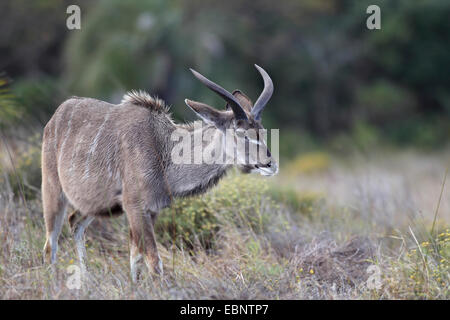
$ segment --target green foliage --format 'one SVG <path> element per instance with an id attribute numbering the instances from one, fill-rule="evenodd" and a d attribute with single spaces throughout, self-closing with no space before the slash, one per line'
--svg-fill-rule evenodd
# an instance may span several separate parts
<path id="1" fill-rule="evenodd" d="M 311 192 L 304 192 L 300 193 L 291 188 L 284 188 L 253 175 L 237 175 L 233 174 L 221 181 L 219 185 L 204 195 L 175 200 L 171 208 L 163 210 L 158 218 L 155 228 L 160 241 L 169 247 L 172 243 L 175 236 L 177 245 L 192 249 L 197 245 L 209 249 L 217 248 L 217 237 L 224 229 L 233 228 L 248 230 L 256 234 L 266 233 L 269 227 L 280 226 L 277 230 L 281 228 L 288 228 L 287 223 L 282 217 L 274 214 L 284 208 L 303 215 L 309 215 L 323 207 L 325 203 L 323 195 Z"/>
<path id="2" fill-rule="evenodd" d="M 202 197 L 193 197 L 195 198 L 177 199 L 170 209 L 164 210 L 158 218 L 155 228 L 159 241 L 168 246 L 172 245 L 174 236 L 178 245 L 185 245 L 191 249 L 198 243 L 206 248 L 212 248 L 215 235 L 218 229 L 217 219 L 209 203 L 209 199 L 205 199 Z"/>
<path id="3" fill-rule="evenodd" d="M 35 135 L 29 139 L 27 149 L 16 158 L 15 159 L 13 168 L 7 170 L 0 167 L 0 184 L 3 185 L 7 183 L 11 186 L 11 190 L 16 197 L 21 197 L 22 192 L 26 199 L 31 199 L 36 197 L 37 195 L 36 191 L 40 189 L 41 183 L 41 135 Z M 3 175 L 1 171 L 5 171 Z"/>
<path id="4" fill-rule="evenodd" d="M 155 228 L 161 242 L 169 245 L 173 243 L 173 237 L 177 238 L 177 244 L 191 249 L 196 245 L 200 245 L 205 248 L 215 248 L 218 232 L 230 225 L 239 229 L 248 229 L 256 233 L 264 232 L 268 227 L 272 217 L 272 212 L 277 210 L 279 204 L 275 201 L 276 195 L 275 189 L 262 179 L 252 176 L 233 175 L 222 180 L 218 186 L 204 195 L 180 199 L 176 199 L 172 207 L 162 211 L 157 221 Z"/>
<path id="5" fill-rule="evenodd" d="M 14 95 L 12 93 L 8 85 L 8 80 L 4 78 L 0 77 L 0 129 L 7 126 L 17 122 L 21 114 L 21 113 L 18 109 L 18 105 Z"/>
<path id="6" fill-rule="evenodd" d="M 352 140 L 355 146 L 363 150 L 368 150 L 371 148 L 376 147 L 380 140 L 380 131 L 373 125 L 360 121 L 355 124 L 353 129 L 352 136 Z"/>
<path id="7" fill-rule="evenodd" d="M 317 140 L 309 132 L 301 130 L 297 130 L 290 128 L 284 128 L 280 130 L 280 138 L 279 136 L 281 142 L 279 146 L 279 151 L 282 156 L 288 159 L 292 159 L 296 157 L 300 153 L 308 152 L 317 149 L 319 144 Z M 269 126 L 266 127 L 270 128 Z"/>
<path id="8" fill-rule="evenodd" d="M 73 92 L 82 95 L 107 98 L 116 93 L 120 94 L 127 90 L 135 88 L 150 87 L 153 93 L 158 93 L 166 87 L 175 58 L 179 59 L 180 66 L 186 62 L 182 57 L 182 42 L 178 44 L 172 39 L 176 30 L 183 33 L 177 2 L 170 4 L 164 1 L 140 1 L 134 0 L 125 2 L 115 0 L 113 1 L 100 1 L 86 17 L 83 26 L 83 31 L 73 35 L 68 42 L 66 53 L 68 63 L 68 81 Z"/>
<path id="9" fill-rule="evenodd" d="M 143 88 L 160 95 L 177 106 L 186 97 L 191 96 L 219 107 L 223 102 L 194 81 L 187 70 L 187 66 L 195 67 L 205 74 L 214 75 L 214 79 L 230 91 L 238 85 L 254 99 L 261 90 L 260 80 L 249 62 L 256 62 L 264 65 L 277 83 L 275 95 L 265 114 L 265 123 L 273 127 L 291 128 L 301 140 L 293 140 L 307 146 L 313 141 L 299 130 L 299 125 L 320 138 L 331 138 L 335 132 L 348 131 L 358 145 L 370 146 L 386 140 L 401 144 L 415 143 L 436 145 L 442 142 L 442 122 L 438 127 L 425 125 L 420 131 L 406 124 L 411 116 L 426 112 L 419 122 L 427 123 L 433 113 L 446 112 L 449 99 L 445 93 L 449 85 L 441 66 L 448 65 L 448 42 L 440 40 L 449 30 L 443 27 L 450 11 L 450 6 L 444 1 L 419 2 L 399 1 L 395 5 L 386 1 L 379 3 L 383 8 L 382 32 L 368 32 L 364 24 L 364 12 L 371 1 L 351 1 L 341 5 L 336 1 L 287 1 L 276 7 L 267 3 L 243 4 L 239 1 L 223 4 L 219 1 L 198 1 L 193 3 L 157 1 L 99 1 L 85 17 L 83 32 L 72 34 L 66 49 L 68 66 L 67 79 L 76 94 L 117 99 L 130 88 Z M 291 155 L 290 135 L 282 135 L 282 154 Z M 173 108 L 176 117 L 184 118 L 193 116 L 184 108 Z M 398 135 L 410 136 L 412 139 L 396 139 Z M 331 34 L 328 28 L 331 22 L 335 27 Z M 432 108 L 424 105 L 423 101 L 430 101 Z M 423 50 L 423 42 L 428 43 L 427 50 Z M 351 112 L 356 116 L 341 117 Z M 367 72 L 360 72 L 362 65 Z"/>
<path id="10" fill-rule="evenodd" d="M 60 86 L 57 82 L 57 80 L 50 77 L 43 77 L 38 80 L 32 79 L 25 79 L 16 82 L 12 88 L 18 104 L 18 108 L 27 118 L 22 119 L 22 123 L 29 123 L 45 125 L 46 123 L 53 113 L 58 105 L 63 100 Z"/>
<path id="11" fill-rule="evenodd" d="M 311 192 L 298 192 L 292 188 L 282 187 L 276 188 L 270 188 L 270 194 L 271 198 L 277 203 L 281 203 L 286 206 L 292 209 L 293 211 L 301 214 L 310 216 L 314 212 L 321 209 L 325 203 L 325 199 L 323 195 L 319 193 Z"/>
<path id="12" fill-rule="evenodd" d="M 362 88 L 357 92 L 356 103 L 364 107 L 364 109 L 367 118 L 376 123 L 387 121 L 390 119 L 398 119 L 404 116 L 405 114 L 413 111 L 415 107 L 414 103 L 415 103 L 414 99 L 408 91 L 389 82 L 380 80 L 375 83 L 367 85 L 368 86 Z"/>
<path id="13" fill-rule="evenodd" d="M 60 49 L 63 44 L 65 35 L 68 30 L 65 26 L 66 14 L 66 7 L 75 2 L 81 5 L 90 0 L 38 0 L 34 1 L 20 0 L 5 0 L 0 2 L 0 43 L 0 58 L 1 64 L 0 71 L 6 71 L 10 77 L 25 76 L 35 77 L 41 73 L 55 73 L 61 68 Z"/>
<path id="14" fill-rule="evenodd" d="M 244 270 L 243 276 L 250 281 L 257 281 L 257 279 L 264 282 L 267 282 L 267 280 L 277 279 L 283 274 L 284 268 L 281 264 L 268 260 L 261 243 L 253 239 L 249 239 L 249 240 L 245 242 L 245 253 L 242 257 L 241 266 L 241 270 Z M 270 288 L 270 284 L 266 283 L 266 287 Z"/>
<path id="15" fill-rule="evenodd" d="M 19 110 L 26 126 L 30 118 L 45 123 L 57 105 L 65 98 L 74 94 L 118 102 L 128 89 L 144 89 L 163 98 L 175 106 L 172 110 L 177 119 L 192 119 L 195 115 L 182 105 L 185 98 L 192 98 L 221 108 L 225 103 L 194 79 L 187 69 L 193 67 L 231 91 L 238 87 L 255 100 L 260 92 L 263 83 L 251 64 L 258 63 L 266 68 L 276 84 L 274 95 L 264 114 L 264 123 L 267 127 L 282 128 L 280 152 L 288 157 L 338 137 L 336 144 L 366 148 L 381 143 L 438 147 L 448 142 L 450 109 L 449 80 L 445 66 L 450 65 L 449 27 L 450 3 L 445 0 L 416 1 L 404 0 L 394 1 L 382 0 L 377 3 L 382 9 L 381 30 L 369 31 L 365 25 L 367 5 L 374 4 L 368 0 L 339 1 L 335 0 L 305 1 L 284 1 L 276 5 L 266 0 L 258 2 L 206 0 L 189 1 L 137 0 L 75 1 L 82 9 L 82 29 L 69 32 L 64 26 L 64 10 L 71 1 L 42 0 L 33 2 L 7 0 L 0 3 L 0 27 L 8 32 L 0 35 L 0 61 L 6 61 L 5 71 L 15 78 L 14 92 L 20 101 Z M 11 123 L 17 115 L 11 106 L 0 108 L 1 123 Z"/>

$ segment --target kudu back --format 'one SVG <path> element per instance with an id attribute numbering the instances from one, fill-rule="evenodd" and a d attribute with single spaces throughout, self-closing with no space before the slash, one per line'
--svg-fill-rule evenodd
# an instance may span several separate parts
<path id="1" fill-rule="evenodd" d="M 86 228 L 95 218 L 115 216 L 125 212 L 130 226 L 130 261 L 132 278 L 136 281 L 143 259 L 151 272 L 162 273 L 162 264 L 157 249 L 153 227 L 160 210 L 169 206 L 173 198 L 201 193 L 216 184 L 232 165 L 228 163 L 195 164 L 191 163 L 174 163 L 171 158 L 171 152 L 176 142 L 171 139 L 173 132 L 181 129 L 194 136 L 196 128 L 190 124 L 177 124 L 171 119 L 166 103 L 144 92 L 132 91 L 125 95 L 121 103 L 116 105 L 90 98 L 73 97 L 62 103 L 44 128 L 42 151 L 42 196 L 47 239 L 43 250 L 48 263 L 55 263 L 59 237 L 69 204 L 75 209 L 69 220 L 73 231 L 81 267 L 85 270 L 84 259 L 85 255 L 84 234 Z M 201 143 L 217 145 L 220 152 L 228 152 L 224 146 L 225 130 L 236 132 L 251 129 L 262 129 L 261 113 L 273 93 L 273 84 L 267 73 L 261 68 L 256 66 L 264 80 L 264 89 L 254 106 L 247 96 L 237 90 L 232 94 L 193 70 L 194 75 L 204 84 L 223 98 L 227 103 L 226 110 L 218 110 L 205 104 L 189 100 L 184 101 L 206 124 L 201 130 L 213 130 L 212 140 Z M 277 164 L 271 158 L 263 137 L 255 140 L 246 139 L 245 143 L 255 143 L 270 156 L 263 162 L 242 162 L 237 165 L 243 173 L 258 172 L 264 175 L 272 175 L 278 172 Z M 240 150 L 232 150 L 238 158 L 249 159 L 248 154 L 239 154 Z M 244 139 L 240 134 L 236 139 Z"/>

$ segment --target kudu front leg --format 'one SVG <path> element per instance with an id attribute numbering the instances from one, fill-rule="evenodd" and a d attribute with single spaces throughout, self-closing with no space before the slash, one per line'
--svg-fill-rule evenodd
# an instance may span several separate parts
<path id="1" fill-rule="evenodd" d="M 142 260 L 144 260 L 150 273 L 161 275 L 163 274 L 163 267 L 162 262 L 158 253 L 154 231 L 154 221 L 155 215 L 149 212 L 144 214 L 135 214 L 127 212 L 130 228 L 130 264 L 132 280 L 135 282 L 138 280 L 140 272 L 141 272 Z"/>

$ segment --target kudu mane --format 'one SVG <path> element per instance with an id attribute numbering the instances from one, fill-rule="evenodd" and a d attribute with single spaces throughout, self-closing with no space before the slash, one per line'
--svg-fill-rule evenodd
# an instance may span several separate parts
<path id="1" fill-rule="evenodd" d="M 135 90 L 131 90 L 125 94 L 121 102 L 122 103 L 129 103 L 145 107 L 153 111 L 164 113 L 168 114 L 170 108 L 163 100 L 158 98 L 151 95 L 145 91 L 139 90 L 140 91 Z"/>

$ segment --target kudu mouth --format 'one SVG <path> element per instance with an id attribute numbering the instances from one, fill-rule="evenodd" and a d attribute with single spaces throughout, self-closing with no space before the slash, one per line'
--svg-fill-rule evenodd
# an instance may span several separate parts
<path id="1" fill-rule="evenodd" d="M 230 106 L 235 116 L 236 120 L 244 120 L 248 121 L 248 117 L 243 108 L 237 99 L 228 91 L 223 88 L 219 85 L 213 82 L 191 68 L 190 70 L 196 78 L 211 90 L 223 98 Z M 260 120 L 262 112 L 265 107 L 270 99 L 273 93 L 274 88 L 273 83 L 270 77 L 264 69 L 259 66 L 255 64 L 256 68 L 262 77 L 264 82 L 264 88 L 260 95 L 256 101 L 251 111 L 251 114 L 255 120 Z"/>
<path id="2" fill-rule="evenodd" d="M 255 173 L 258 173 L 264 176 L 272 176 L 277 174 L 278 172 L 278 167 L 276 163 L 272 162 L 271 162 L 270 166 L 266 165 L 267 166 L 263 166 L 255 165 Z"/>

